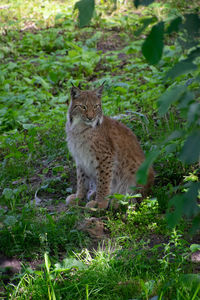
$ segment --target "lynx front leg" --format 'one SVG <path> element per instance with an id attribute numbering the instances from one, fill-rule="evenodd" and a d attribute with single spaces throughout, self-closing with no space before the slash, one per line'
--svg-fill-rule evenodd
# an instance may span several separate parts
<path id="1" fill-rule="evenodd" d="M 108 157 L 104 157 L 102 164 L 100 161 L 100 163 L 96 170 L 97 171 L 96 178 L 96 195 L 95 200 L 88 202 L 86 206 L 90 208 L 97 207 L 102 209 L 106 209 L 108 206 L 109 201 L 106 197 L 111 193 L 112 171 L 112 162 L 110 158 Z"/>
<path id="2" fill-rule="evenodd" d="M 88 179 L 84 172 L 80 166 L 77 166 L 77 189 L 76 194 L 73 194 L 67 197 L 66 200 L 66 204 L 68 205 L 72 205 L 79 204 L 80 202 L 79 200 L 77 203 L 76 199 L 77 199 L 81 200 L 85 198 L 87 193 L 88 187 Z"/>

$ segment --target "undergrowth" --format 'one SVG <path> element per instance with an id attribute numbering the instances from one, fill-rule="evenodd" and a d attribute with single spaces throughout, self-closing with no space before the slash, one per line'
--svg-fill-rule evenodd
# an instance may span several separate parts
<path id="1" fill-rule="evenodd" d="M 178 226 L 172 229 L 168 226 L 165 215 L 169 199 L 180 190 L 187 189 L 187 182 L 198 181 L 198 166 L 185 166 L 178 158 L 182 140 L 165 140 L 172 131 L 184 129 L 185 121 L 177 108 L 172 107 L 164 117 L 159 117 L 156 100 L 164 91 L 169 83 L 163 84 L 165 73 L 179 58 L 180 52 L 175 39 L 170 40 L 158 65 L 150 67 L 141 55 L 142 35 L 148 33 L 148 27 L 137 36 L 133 34 L 141 24 L 140 18 L 159 13 L 160 18 L 164 18 L 172 13 L 169 6 L 165 5 L 163 10 L 159 4 L 145 9 L 139 9 L 139 14 L 133 14 L 134 8 L 120 4 L 117 10 L 110 17 L 105 13 L 104 0 L 97 10 L 91 27 L 78 28 L 72 12 L 74 2 L 52 1 L 28 1 L 24 2 L 18 1 L 3 1 L 1 10 L 0 47 L 0 143 L 0 193 L 0 260 L 15 257 L 21 262 L 21 272 L 13 274 L 0 263 L 0 298 L 5 299 L 158 299 L 200 299 L 200 279 L 197 273 L 198 267 L 191 260 L 191 253 L 199 250 L 198 239 L 192 244 L 189 234 L 190 225 L 183 220 Z M 162 148 L 155 162 L 156 180 L 152 195 L 141 203 L 127 201 L 128 197 L 120 197 L 120 208 L 117 212 L 113 210 L 94 216 L 102 220 L 107 233 L 98 241 L 80 230 L 79 223 L 92 215 L 80 208 L 69 209 L 65 207 L 65 198 L 75 187 L 75 166 L 67 149 L 65 131 L 66 114 L 69 102 L 69 90 L 71 83 L 88 88 L 96 87 L 105 80 L 105 88 L 103 96 L 103 109 L 105 114 L 119 119 L 132 129 L 138 137 L 145 152 Z M 177 82 L 187 82 L 191 74 L 177 77 Z M 198 83 L 192 83 L 191 88 L 196 88 Z M 175 4 L 174 14 L 179 12 Z"/>

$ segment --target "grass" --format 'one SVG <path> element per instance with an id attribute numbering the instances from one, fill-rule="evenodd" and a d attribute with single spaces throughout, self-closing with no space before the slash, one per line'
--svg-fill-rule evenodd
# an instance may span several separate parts
<path id="1" fill-rule="evenodd" d="M 179 49 L 171 42 L 166 46 L 162 61 L 156 66 L 149 66 L 141 54 L 142 36 L 134 37 L 133 32 L 138 29 L 141 17 L 159 12 L 163 19 L 170 10 L 166 5 L 163 11 L 156 7 L 139 10 L 139 14 L 133 14 L 133 8 L 121 6 L 109 18 L 102 6 L 98 8 L 91 27 L 78 29 L 72 9 L 74 2 L 52 1 L 28 1 L 24 2 L 18 1 L 3 1 L 2 6 L 9 6 L 0 10 L 2 21 L 0 32 L 0 129 L 1 133 L 0 140 L 0 190 L 1 194 L 0 219 L 0 261 L 15 258 L 21 263 L 21 271 L 15 274 L 0 264 L 0 298 L 5 299 L 182 299 L 200 299 L 200 282 L 197 265 L 191 262 L 191 254 L 198 248 L 199 236 L 190 237 L 189 233 L 190 225 L 183 220 L 173 229 L 168 226 L 165 215 L 169 200 L 179 189 L 183 190 L 188 182 L 198 181 L 197 166 L 185 166 L 178 158 L 182 139 L 166 140 L 167 136 L 175 130 L 182 130 L 186 121 L 173 106 L 163 119 L 158 115 L 157 100 L 166 88 L 163 83 L 164 75 L 178 59 L 180 54 Z M 129 204 L 126 197 L 120 197 L 120 207 L 118 211 L 108 211 L 104 213 L 90 213 L 79 207 L 69 209 L 65 207 L 65 198 L 75 187 L 75 166 L 68 151 L 65 139 L 65 125 L 71 82 L 87 87 L 92 87 L 100 85 L 106 79 L 103 101 L 104 114 L 112 116 L 117 116 L 137 134 L 145 151 L 161 149 L 154 165 L 156 172 L 156 182 L 151 198 L 144 199 L 141 204 Z M 100 239 L 91 235 L 91 231 L 80 231 L 80 224 L 92 216 L 103 222 L 104 234 Z M 186 82 L 191 75 L 181 75 L 175 81 Z M 194 82 L 193 89 L 197 88 Z"/>

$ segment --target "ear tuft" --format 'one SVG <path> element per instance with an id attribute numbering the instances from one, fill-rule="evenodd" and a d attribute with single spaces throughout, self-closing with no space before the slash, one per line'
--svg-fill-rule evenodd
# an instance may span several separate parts
<path id="1" fill-rule="evenodd" d="M 104 86 L 105 80 L 102 85 L 95 90 L 96 96 L 99 98 L 101 98 Z"/>
<path id="2" fill-rule="evenodd" d="M 72 99 L 75 99 L 79 97 L 81 91 L 80 90 L 80 89 L 74 86 L 71 88 L 71 95 Z"/>

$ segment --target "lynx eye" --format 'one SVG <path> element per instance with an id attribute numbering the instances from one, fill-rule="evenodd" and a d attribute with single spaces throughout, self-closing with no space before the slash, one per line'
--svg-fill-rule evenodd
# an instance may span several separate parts
<path id="1" fill-rule="evenodd" d="M 101 107 L 101 105 L 99 104 L 97 104 L 93 107 L 96 109 Z"/>
<path id="2" fill-rule="evenodd" d="M 84 105 L 75 105 L 74 108 L 77 108 L 78 107 L 84 110 L 86 110 L 88 108 Z"/>
<path id="3" fill-rule="evenodd" d="M 84 110 L 86 110 L 88 108 L 84 105 L 80 105 L 80 107 Z"/>

